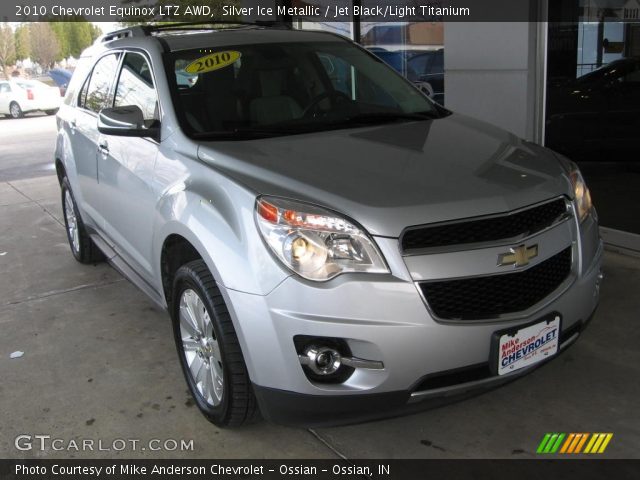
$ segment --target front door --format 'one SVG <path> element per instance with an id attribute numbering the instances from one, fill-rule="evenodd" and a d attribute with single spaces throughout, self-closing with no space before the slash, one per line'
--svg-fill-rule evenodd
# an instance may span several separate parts
<path id="1" fill-rule="evenodd" d="M 97 143 L 98 139 L 97 122 L 97 115 L 100 110 L 111 103 L 112 99 L 111 89 L 118 63 L 119 54 L 115 53 L 104 56 L 98 60 L 85 82 L 78 95 L 76 107 L 63 124 L 71 140 L 70 144 L 76 166 L 78 189 L 74 194 L 83 211 L 87 214 L 88 218 L 82 218 L 85 222 L 94 227 L 102 230 L 102 209 L 97 194 Z"/>
<path id="2" fill-rule="evenodd" d="M 112 241 L 119 255 L 148 281 L 152 281 L 152 229 L 154 217 L 156 198 L 154 187 L 154 169 L 159 147 L 157 140 L 149 138 L 104 135 L 100 134 L 98 140 L 98 190 L 104 222 L 104 231 Z M 160 123 L 159 104 L 149 61 L 141 53 L 127 52 L 122 61 L 114 92 L 114 107 L 136 105 L 142 110 L 146 127 Z"/>

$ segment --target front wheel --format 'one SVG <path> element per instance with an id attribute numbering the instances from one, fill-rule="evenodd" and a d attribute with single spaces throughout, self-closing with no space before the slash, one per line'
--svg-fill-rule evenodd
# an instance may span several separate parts
<path id="1" fill-rule="evenodd" d="M 175 341 L 182 369 L 190 391 L 199 409 L 209 421 L 220 427 L 236 427 L 254 418 L 257 413 L 256 400 L 252 390 L 247 370 L 234 327 L 225 303 L 213 277 L 203 260 L 195 260 L 179 268 L 175 276 L 171 312 Z"/>
<path id="2" fill-rule="evenodd" d="M 17 102 L 11 102 L 9 109 L 10 113 L 10 117 L 14 119 L 22 118 L 24 115 L 22 110 L 20 106 Z"/>

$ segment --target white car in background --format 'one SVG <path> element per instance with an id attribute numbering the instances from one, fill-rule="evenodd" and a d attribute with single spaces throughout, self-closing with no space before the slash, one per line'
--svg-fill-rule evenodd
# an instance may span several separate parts
<path id="1" fill-rule="evenodd" d="M 60 90 L 56 87 L 51 87 L 42 82 L 34 80 L 14 79 L 16 80 L 0 81 L 0 114 L 13 118 L 20 118 L 26 113 L 37 111 L 42 111 L 49 115 L 55 114 L 60 106 L 62 100 Z"/>

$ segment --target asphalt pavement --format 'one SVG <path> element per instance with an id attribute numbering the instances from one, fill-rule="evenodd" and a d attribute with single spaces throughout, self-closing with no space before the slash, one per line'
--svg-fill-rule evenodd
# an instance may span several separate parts
<path id="1" fill-rule="evenodd" d="M 9 119 L 0 115 L 0 182 L 37 177 L 54 174 L 54 161 L 53 154 L 55 146 L 56 124 L 55 116 L 50 116 L 40 113 L 28 114 L 22 119 Z"/>

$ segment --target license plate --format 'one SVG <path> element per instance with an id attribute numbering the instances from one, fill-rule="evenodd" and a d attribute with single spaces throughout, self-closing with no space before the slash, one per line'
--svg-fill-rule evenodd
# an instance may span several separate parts
<path id="1" fill-rule="evenodd" d="M 557 353 L 559 345 L 560 324 L 561 318 L 557 315 L 551 318 L 508 333 L 500 334 L 498 345 L 497 374 L 502 375 L 507 374 L 532 365 L 551 357 Z"/>

